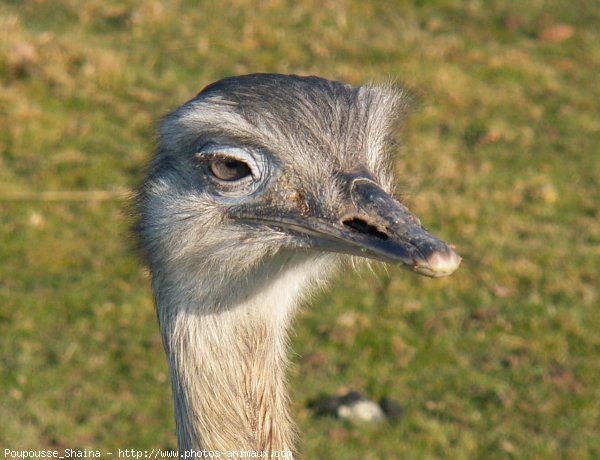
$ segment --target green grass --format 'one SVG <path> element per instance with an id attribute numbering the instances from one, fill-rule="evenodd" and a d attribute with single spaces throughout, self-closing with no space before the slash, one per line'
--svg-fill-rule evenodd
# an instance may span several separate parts
<path id="1" fill-rule="evenodd" d="M 194 2 L 75 0 L 0 1 L 0 436 L 0 449 L 60 449 L 175 448 L 168 376 L 153 307 L 148 274 L 137 258 L 129 232 L 128 204 L 125 200 L 51 201 L 36 192 L 88 190 L 129 191 L 138 184 L 154 144 L 156 123 L 163 114 L 191 97 L 205 85 L 227 75 L 264 71 L 321 75 L 354 83 L 395 78 L 413 90 L 418 102 L 402 133 L 397 169 L 412 208 L 432 230 L 458 245 L 465 262 L 450 279 L 431 281 L 394 268 L 341 276 L 331 290 L 317 296 L 298 318 L 293 344 L 297 355 L 291 373 L 293 412 L 302 432 L 300 448 L 304 458 L 359 459 L 483 458 L 570 459 L 600 458 L 600 88 L 600 5 L 595 0 L 530 2 L 441 0 L 429 2 L 342 1 Z M 365 428 L 314 416 L 307 408 L 308 400 L 346 388 L 398 400 L 406 410 L 403 420 Z M 28 199 L 9 199 L 22 191 L 31 194 Z"/>

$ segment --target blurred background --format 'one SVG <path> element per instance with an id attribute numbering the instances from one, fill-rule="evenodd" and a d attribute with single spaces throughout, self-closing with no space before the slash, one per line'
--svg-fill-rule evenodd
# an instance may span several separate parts
<path id="1" fill-rule="evenodd" d="M 15 449 L 60 449 L 176 448 L 169 382 L 147 273 L 135 251 L 127 195 L 139 184 L 155 143 L 156 126 L 162 116 L 220 77 L 255 72 L 314 74 L 355 84 L 394 79 L 411 90 L 417 102 L 398 137 L 397 173 L 411 208 L 433 232 L 457 245 L 464 261 L 460 270 L 447 280 L 429 280 L 392 267 L 339 276 L 332 289 L 319 295 L 300 313 L 293 338 L 292 411 L 302 433 L 299 448 L 303 458 L 354 459 L 409 458 L 482 458 L 575 459 L 600 458 L 600 105 L 600 3 L 595 0 L 343 1 L 262 1 L 2 0 L 0 10 L 0 447 Z M 405 415 L 397 421 L 364 426 L 315 415 L 307 405 L 321 394 L 337 394 L 354 389 L 374 399 L 389 397 L 401 404 Z"/>

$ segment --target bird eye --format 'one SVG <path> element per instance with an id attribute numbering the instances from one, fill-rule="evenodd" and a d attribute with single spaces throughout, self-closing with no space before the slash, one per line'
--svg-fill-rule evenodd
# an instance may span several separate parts
<path id="1" fill-rule="evenodd" d="M 270 166 L 266 152 L 256 148 L 241 146 L 235 146 L 214 142 L 210 142 L 199 147 L 194 155 L 196 169 L 198 173 L 199 185 L 203 186 L 207 192 L 219 197 L 228 198 L 236 198 L 251 195 L 261 189 L 266 183 L 266 179 L 273 176 L 269 175 Z"/>
<path id="2" fill-rule="evenodd" d="M 209 168 L 214 177 L 220 180 L 230 182 L 237 181 L 253 174 L 250 168 L 246 163 L 234 158 L 217 156 L 209 163 Z"/>

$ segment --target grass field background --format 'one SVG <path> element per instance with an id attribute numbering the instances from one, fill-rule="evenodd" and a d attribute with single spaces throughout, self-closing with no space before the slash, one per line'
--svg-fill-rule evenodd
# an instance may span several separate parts
<path id="1" fill-rule="evenodd" d="M 102 450 L 176 448 L 168 376 L 146 272 L 133 249 L 125 192 L 135 189 L 154 146 L 157 120 L 209 83 L 224 76 L 261 71 L 320 75 L 353 83 L 395 79 L 412 90 L 417 103 L 401 134 L 396 170 L 411 207 L 431 230 L 457 245 L 465 262 L 450 279 L 433 281 L 393 268 L 342 274 L 331 290 L 318 295 L 298 318 L 293 342 L 292 411 L 303 435 L 298 446 L 304 459 L 453 458 L 600 459 L 600 3 L 594 0 L 483 1 L 209 1 L 0 0 L 0 447 L 13 449 L 82 448 Z M 375 399 L 387 395 L 405 408 L 401 421 L 356 427 L 340 420 L 316 417 L 306 406 L 316 396 L 355 388 Z"/>

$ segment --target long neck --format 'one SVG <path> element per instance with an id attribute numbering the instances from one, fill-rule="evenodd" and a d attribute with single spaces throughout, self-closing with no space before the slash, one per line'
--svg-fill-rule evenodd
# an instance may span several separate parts
<path id="1" fill-rule="evenodd" d="M 285 325 L 275 325 L 267 319 L 251 315 L 249 305 L 239 305 L 231 310 L 204 316 L 197 316 L 184 312 L 178 315 L 169 353 L 169 364 L 171 369 L 179 445 L 181 450 L 205 448 L 210 450 L 237 451 L 291 450 L 293 430 L 287 411 L 287 396 L 285 386 L 286 344 L 287 334 Z"/>
<path id="2" fill-rule="evenodd" d="M 171 373 L 179 448 L 182 453 L 186 450 L 257 451 L 293 450 L 294 427 L 288 413 L 287 405 L 286 377 L 288 329 L 294 306 L 307 281 L 320 271 L 312 259 L 312 267 L 306 262 L 290 269 L 273 271 L 262 277 L 222 287 L 235 294 L 230 296 L 216 296 L 214 291 L 185 285 L 179 277 L 178 283 L 168 283 L 166 296 L 161 290 L 161 283 L 155 281 L 160 324 Z M 242 295 L 240 289 L 244 284 L 247 290 Z"/>

